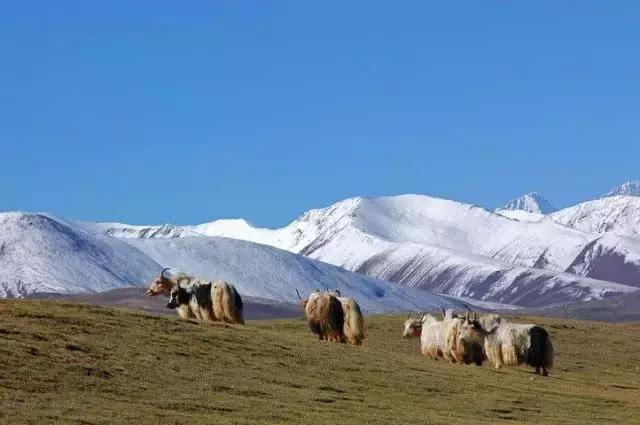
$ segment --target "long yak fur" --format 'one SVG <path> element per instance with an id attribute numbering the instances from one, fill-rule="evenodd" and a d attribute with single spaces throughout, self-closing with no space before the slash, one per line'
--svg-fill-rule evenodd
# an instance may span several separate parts
<path id="1" fill-rule="evenodd" d="M 179 308 L 186 306 L 190 309 L 196 319 L 207 322 L 214 321 L 216 318 L 213 311 L 213 305 L 211 297 L 211 291 L 212 283 L 206 283 L 194 282 L 184 285 L 179 279 L 176 284 L 171 290 L 169 303 L 167 305 L 168 308 Z"/>
<path id="2" fill-rule="evenodd" d="M 424 355 L 436 360 L 441 357 L 444 357 L 443 353 L 444 349 L 444 324 L 442 321 L 438 321 L 435 317 L 429 314 L 425 314 L 421 319 L 422 326 L 421 339 L 421 350 Z"/>
<path id="3" fill-rule="evenodd" d="M 476 331 L 476 323 L 478 323 L 476 319 L 470 320 L 468 315 L 463 320 L 458 330 L 458 337 L 457 344 L 455 348 L 457 356 L 461 363 L 468 364 L 474 364 L 481 366 L 484 362 L 486 358 L 484 351 L 484 339 L 479 332 Z"/>
<path id="4" fill-rule="evenodd" d="M 510 323 L 496 315 L 492 315 L 469 323 L 469 327 L 463 326 L 467 331 L 468 337 L 462 334 L 461 338 L 467 340 L 482 341 L 484 350 L 487 360 L 493 364 L 496 369 L 504 365 L 511 366 L 526 364 L 535 368 L 537 374 L 541 372 L 544 376 L 548 376 L 548 369 L 552 368 L 554 360 L 554 349 L 548 332 L 542 327 L 532 324 L 522 324 Z"/>
<path id="5" fill-rule="evenodd" d="M 150 296 L 163 295 L 170 296 L 173 290 L 177 290 L 176 297 L 180 296 L 182 303 L 176 301 L 174 307 L 181 318 L 188 319 L 196 319 L 206 321 L 222 321 L 228 323 L 244 324 L 243 311 L 243 302 L 235 287 L 227 282 L 218 282 L 214 284 L 204 279 L 184 273 L 179 273 L 173 276 L 167 276 L 163 273 L 168 269 L 164 268 L 160 274 L 150 285 L 145 294 Z M 188 302 L 184 302 L 187 293 L 190 298 Z"/>
<path id="6" fill-rule="evenodd" d="M 216 317 L 220 320 L 227 323 L 244 324 L 243 311 L 243 302 L 235 287 L 227 282 L 219 281 L 215 283 L 211 289 L 211 294 L 213 301 L 213 310 Z"/>
<path id="7" fill-rule="evenodd" d="M 335 296 L 328 293 L 321 294 L 319 291 L 315 291 L 305 300 L 301 300 L 309 325 L 310 330 L 319 337 L 320 340 L 332 341 L 344 343 L 346 340 L 344 333 L 345 318 L 341 302 Z"/>
<path id="8" fill-rule="evenodd" d="M 333 295 L 340 301 L 344 315 L 343 334 L 348 342 L 353 345 L 361 345 L 363 340 L 365 339 L 364 328 L 364 318 L 358 303 L 353 298 L 343 297 L 337 289 L 330 295 Z"/>

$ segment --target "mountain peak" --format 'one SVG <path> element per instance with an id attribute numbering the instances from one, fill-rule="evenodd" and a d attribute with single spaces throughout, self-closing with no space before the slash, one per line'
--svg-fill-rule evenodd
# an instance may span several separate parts
<path id="1" fill-rule="evenodd" d="M 540 214 L 548 214 L 556 211 L 556 208 L 551 205 L 545 198 L 536 192 L 530 192 L 508 202 L 501 208 L 498 210 L 522 210 L 528 212 Z"/>
<path id="2" fill-rule="evenodd" d="M 612 189 L 611 191 L 601 197 L 624 196 L 633 196 L 640 197 L 640 180 L 636 180 L 634 181 L 629 181 L 618 186 Z"/>

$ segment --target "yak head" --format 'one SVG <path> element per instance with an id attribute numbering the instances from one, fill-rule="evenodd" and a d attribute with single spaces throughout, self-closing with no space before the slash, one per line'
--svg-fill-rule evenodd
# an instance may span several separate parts
<path id="1" fill-rule="evenodd" d="M 421 335 L 423 324 L 426 314 L 419 318 L 412 318 L 410 314 L 406 316 L 404 324 L 403 338 L 420 337 Z"/>
<path id="2" fill-rule="evenodd" d="M 167 277 L 163 274 L 170 268 L 164 268 L 158 277 L 156 277 L 150 285 L 146 292 L 146 296 L 169 295 L 173 286 L 173 282 Z"/>
<path id="3" fill-rule="evenodd" d="M 189 289 L 181 286 L 179 280 L 171 289 L 169 301 L 166 307 L 170 309 L 175 309 L 180 305 L 188 303 L 191 295 Z"/>
<path id="4" fill-rule="evenodd" d="M 476 342 L 480 340 L 486 333 L 486 332 L 479 320 L 478 320 L 475 312 L 472 318 L 469 313 L 465 316 L 460 325 L 458 333 L 458 338 L 461 342 L 466 343 Z"/>

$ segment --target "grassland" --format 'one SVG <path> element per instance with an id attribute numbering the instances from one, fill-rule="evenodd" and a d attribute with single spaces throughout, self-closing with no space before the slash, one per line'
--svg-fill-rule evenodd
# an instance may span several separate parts
<path id="1" fill-rule="evenodd" d="M 123 310 L 48 301 L 0 301 L 0 422 L 15 424 L 72 423 L 95 424 L 154 424 L 158 423 L 211 424 L 313 423 L 318 424 L 448 424 L 511 423 L 577 424 L 594 423 L 640 423 L 640 324 L 612 324 L 549 319 L 536 319 L 550 330 L 559 354 L 551 378 L 540 378 L 527 368 L 508 368 L 496 371 L 489 367 L 451 365 L 419 356 L 418 340 L 401 340 L 401 316 L 380 316 L 368 318 L 368 338 L 360 348 L 319 342 L 310 335 L 303 320 L 250 321 L 247 326 L 204 325 Z"/>

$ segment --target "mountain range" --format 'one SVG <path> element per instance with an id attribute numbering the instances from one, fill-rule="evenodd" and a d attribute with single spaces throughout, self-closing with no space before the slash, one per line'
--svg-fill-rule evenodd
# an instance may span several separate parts
<path id="1" fill-rule="evenodd" d="M 335 266 L 275 248 L 245 241 L 219 237 L 166 239 L 122 240 L 86 230 L 74 224 L 49 215 L 29 213 L 0 213 L 0 297 L 17 297 L 52 294 L 95 293 L 125 287 L 148 285 L 163 267 L 170 266 L 176 271 L 184 271 L 213 280 L 222 279 L 233 282 L 243 296 L 290 303 L 297 302 L 296 289 L 304 295 L 315 289 L 338 289 L 343 293 L 357 298 L 364 309 L 371 312 L 435 309 L 441 306 L 463 307 L 462 301 L 401 286 L 348 271 Z"/>
<path id="2" fill-rule="evenodd" d="M 453 298 L 442 298 L 432 293 L 524 306 L 540 306 L 601 298 L 633 292 L 640 287 L 640 197 L 634 195 L 634 186 L 631 182 L 611 191 L 608 195 L 557 211 L 538 193 L 529 193 L 492 212 L 474 205 L 421 195 L 405 195 L 372 199 L 359 197 L 342 200 L 328 207 L 308 211 L 281 229 L 258 228 L 241 219 L 219 220 L 192 226 L 134 226 L 118 223 L 88 223 L 64 221 L 49 215 L 22 213 L 0 214 L 0 296 L 18 296 L 36 292 L 88 292 L 146 283 L 161 265 L 210 277 L 222 277 L 236 282 L 242 294 L 287 302 L 295 301 L 293 287 L 308 290 L 316 286 L 328 288 L 339 287 L 363 298 L 370 311 L 398 310 L 458 301 Z"/>

